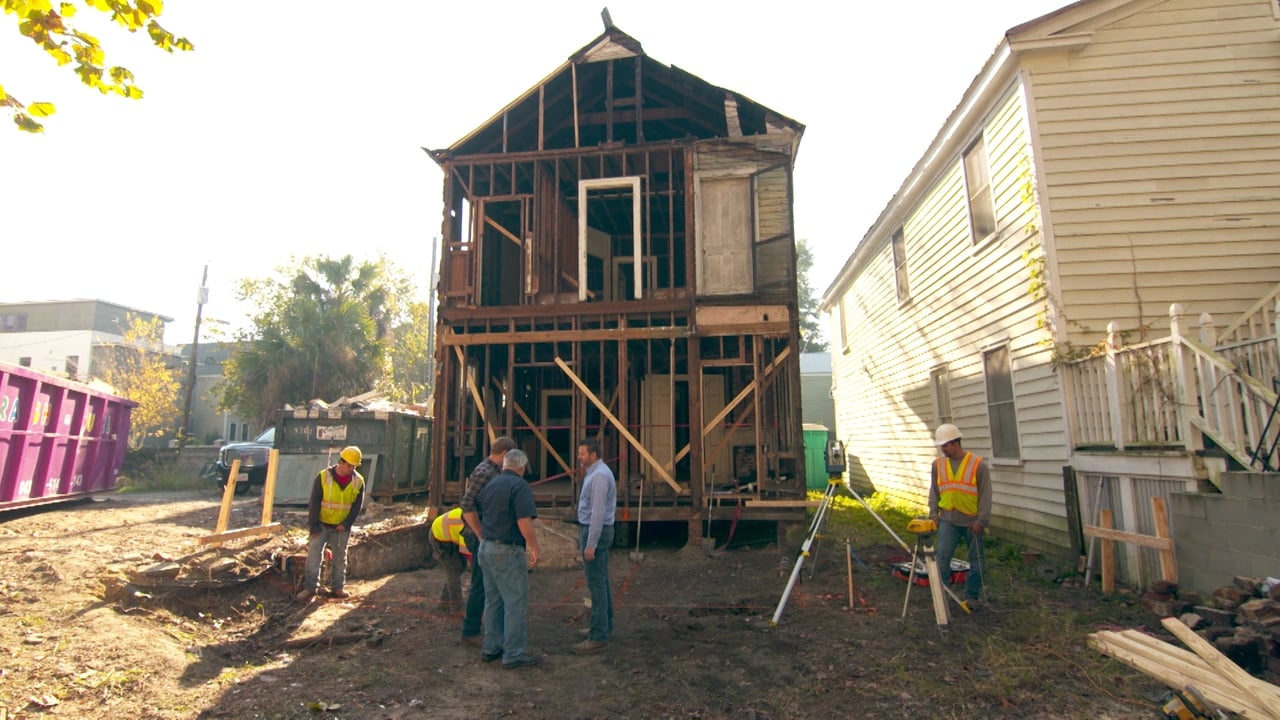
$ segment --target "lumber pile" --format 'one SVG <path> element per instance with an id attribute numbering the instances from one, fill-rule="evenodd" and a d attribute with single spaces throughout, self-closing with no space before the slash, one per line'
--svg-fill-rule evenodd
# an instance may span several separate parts
<path id="1" fill-rule="evenodd" d="M 1090 635 L 1088 641 L 1091 647 L 1138 670 L 1171 688 L 1181 690 L 1192 686 L 1208 701 L 1222 710 L 1247 718 L 1280 719 L 1280 687 L 1251 676 L 1219 651 L 1210 643 L 1176 618 L 1167 617 L 1161 620 L 1163 626 L 1194 651 L 1188 651 L 1136 630 L 1102 631 Z"/>

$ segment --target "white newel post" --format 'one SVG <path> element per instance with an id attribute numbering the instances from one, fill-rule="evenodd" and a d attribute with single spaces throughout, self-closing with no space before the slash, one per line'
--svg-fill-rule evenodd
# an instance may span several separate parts
<path id="1" fill-rule="evenodd" d="M 1106 381 L 1108 393 L 1107 404 L 1111 427 L 1112 439 L 1117 450 L 1123 450 L 1125 446 L 1125 428 L 1122 410 L 1120 389 L 1121 385 L 1117 365 L 1116 351 L 1120 342 L 1118 324 L 1114 321 L 1108 323 L 1105 362 Z"/>
<path id="2" fill-rule="evenodd" d="M 1199 316 L 1200 328 L 1199 334 L 1201 343 L 1211 349 L 1216 349 L 1218 344 L 1218 334 L 1211 314 L 1204 312 Z"/>
<path id="3" fill-rule="evenodd" d="M 1184 333 L 1182 322 L 1183 307 L 1176 302 L 1169 307 L 1171 344 L 1171 358 L 1174 370 L 1174 390 L 1178 431 L 1185 450 L 1192 453 L 1203 448 L 1202 438 L 1191 422 L 1192 413 L 1197 413 L 1197 400 L 1196 387 L 1188 359 L 1187 352 L 1182 340 Z M 1205 338 L 1206 330 L 1210 336 L 1217 337 L 1211 319 L 1207 313 L 1201 316 L 1201 340 L 1213 347 Z"/>

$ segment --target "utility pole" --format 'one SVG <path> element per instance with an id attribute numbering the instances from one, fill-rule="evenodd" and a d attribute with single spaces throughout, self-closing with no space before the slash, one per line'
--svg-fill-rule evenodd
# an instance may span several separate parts
<path id="1" fill-rule="evenodd" d="M 209 265 L 205 264 L 203 272 L 202 280 L 197 293 L 197 310 L 193 341 L 191 345 L 191 355 L 189 365 L 189 372 L 182 421 L 178 433 L 178 455 L 187 441 L 187 433 L 197 376 L 197 352 L 203 305 L 207 303 L 208 299 L 207 277 Z"/>

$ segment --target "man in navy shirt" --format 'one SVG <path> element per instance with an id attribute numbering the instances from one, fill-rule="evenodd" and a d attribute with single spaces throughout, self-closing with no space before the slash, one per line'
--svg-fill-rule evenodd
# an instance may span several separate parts
<path id="1" fill-rule="evenodd" d="M 613 628 L 613 610 L 609 577 L 610 548 L 613 542 L 616 505 L 616 480 L 610 468 L 601 460 L 599 442 L 588 437 L 578 444 L 577 459 L 584 472 L 584 479 L 577 512 L 579 526 L 579 546 L 582 553 L 584 571 L 592 605 L 587 639 L 574 645 L 573 649 L 576 654 L 588 654 L 598 652 L 606 648 Z"/>
<path id="2" fill-rule="evenodd" d="M 528 570 L 537 564 L 540 552 L 533 520 L 537 515 L 532 491 L 523 476 L 528 464 L 527 454 L 514 448 L 503 457 L 503 472 L 486 483 L 476 496 L 476 510 L 480 521 L 481 539 L 477 555 L 484 570 L 485 604 L 482 661 L 491 662 L 501 659 L 506 669 L 538 665 L 542 658 L 526 653 L 527 639 L 526 613 L 529 594 Z"/>

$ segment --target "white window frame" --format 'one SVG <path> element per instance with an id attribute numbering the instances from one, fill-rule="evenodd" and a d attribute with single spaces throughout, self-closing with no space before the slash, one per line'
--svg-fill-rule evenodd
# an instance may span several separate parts
<path id="1" fill-rule="evenodd" d="M 897 230 L 890 236 L 890 245 L 892 261 L 894 266 L 894 276 L 899 308 L 909 303 L 911 298 L 910 294 L 905 246 L 905 234 L 903 226 L 899 226 Z"/>
<path id="2" fill-rule="evenodd" d="M 949 368 L 946 364 L 933 368 L 930 372 L 930 386 L 934 404 L 935 417 L 938 424 L 955 422 L 952 411 L 950 385 Z"/>
<path id="3" fill-rule="evenodd" d="M 982 351 L 982 363 L 985 397 L 993 460 L 1001 460 L 1013 463 L 1021 462 L 1021 441 L 1017 417 L 1016 386 L 1013 379 L 1012 356 L 1010 345 L 1007 341 L 986 347 Z M 1013 411 L 1013 438 L 1016 445 L 1013 455 L 1001 454 L 996 447 L 999 434 L 997 430 L 997 417 L 993 410 L 997 405 L 1011 407 Z M 991 355 L 1000 351 L 1004 352 L 1008 382 L 1009 400 L 994 401 L 992 397 L 992 383 L 993 379 L 988 370 L 988 360 Z"/>
<path id="4" fill-rule="evenodd" d="M 967 147 L 961 157 L 961 167 L 964 180 L 966 209 L 968 217 L 972 243 L 978 245 L 999 233 L 999 222 L 996 216 L 992 183 L 991 165 L 984 134 L 980 133 Z M 991 222 L 991 230 L 980 235 L 975 220 L 974 204 L 975 196 L 979 196 L 985 191 Z M 979 188 L 973 188 L 974 181 L 970 176 L 968 159 L 980 150 L 976 157 L 980 158 L 983 170 L 986 176 L 985 185 Z"/>
<path id="5" fill-rule="evenodd" d="M 588 299 L 587 274 L 587 203 L 589 190 L 628 188 L 632 189 L 633 203 L 633 235 L 634 299 L 643 298 L 643 277 L 641 221 L 641 185 L 639 175 L 627 177 L 590 179 L 580 180 L 578 184 L 578 232 L 579 260 L 578 268 L 579 286 L 579 301 L 584 302 Z"/>

